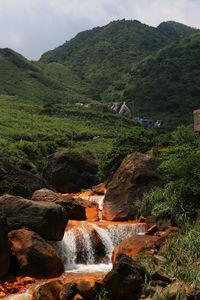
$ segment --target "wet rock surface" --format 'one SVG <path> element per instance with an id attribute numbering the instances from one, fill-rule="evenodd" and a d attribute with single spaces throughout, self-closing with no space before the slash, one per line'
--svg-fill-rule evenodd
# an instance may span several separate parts
<path id="1" fill-rule="evenodd" d="M 119 253 L 123 253 L 134 259 L 136 258 L 139 253 L 146 251 L 149 249 L 155 248 L 159 240 L 159 237 L 155 236 L 150 236 L 146 235 L 142 236 L 138 236 L 136 235 L 123 240 L 118 246 L 114 249 L 112 257 L 112 262 L 113 264 L 116 260 Z"/>
<path id="2" fill-rule="evenodd" d="M 13 259 L 14 264 L 21 274 L 25 276 L 29 276 L 37 278 L 50 278 L 55 277 L 59 275 L 63 272 L 63 265 L 61 260 L 54 249 L 47 242 L 34 232 L 28 230 L 22 229 L 18 229 L 20 230 L 15 230 L 10 232 L 8 236 L 11 244 L 11 251 Z"/>
<path id="3" fill-rule="evenodd" d="M 107 192 L 105 196 L 104 205 L 104 219 L 109 220 L 130 220 L 135 218 L 136 212 L 134 209 L 134 200 L 140 199 L 144 193 L 150 191 L 153 187 L 161 185 L 163 181 L 163 179 L 156 169 L 160 163 L 158 160 L 152 159 L 150 155 L 139 153 L 134 153 L 127 156 L 123 161 L 121 165 L 114 175 L 111 181 L 108 185 Z"/>
<path id="4" fill-rule="evenodd" d="M 47 160 L 43 170 L 43 176 L 52 187 L 56 189 L 57 192 L 64 193 L 74 193 L 79 191 L 84 188 L 88 188 L 98 183 L 98 179 L 96 175 L 98 170 L 98 167 L 96 161 L 84 155 L 74 151 L 61 151 L 53 154 L 47 157 Z"/>
<path id="5" fill-rule="evenodd" d="M 90 201 L 84 200 L 79 197 L 75 198 L 69 195 L 63 195 L 55 192 L 48 189 L 42 189 L 35 191 L 33 195 L 32 196 L 32 200 L 35 201 L 44 201 L 53 203 L 61 205 L 64 208 L 69 219 L 74 220 L 85 220 L 87 219 L 91 221 L 95 221 L 98 220 L 98 204 Z"/>
<path id="6" fill-rule="evenodd" d="M 33 294 L 32 300 L 60 300 L 60 294 L 63 284 L 60 280 L 55 280 L 50 282 L 49 282 L 38 287 Z"/>
<path id="7" fill-rule="evenodd" d="M 63 237 L 65 228 L 68 220 L 66 216 L 65 210 L 59 205 L 53 203 L 39 202 L 33 201 L 20 197 L 9 195 L 4 196 L 0 197 L 0 210 L 7 221 L 9 231 L 22 228 L 27 228 L 34 231 L 46 240 L 53 240 L 51 241 L 61 240 Z"/>

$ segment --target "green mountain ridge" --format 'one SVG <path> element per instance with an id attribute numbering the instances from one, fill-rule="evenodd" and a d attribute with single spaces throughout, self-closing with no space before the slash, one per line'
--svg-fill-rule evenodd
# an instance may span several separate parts
<path id="1" fill-rule="evenodd" d="M 163 120 L 170 125 L 178 125 L 182 123 L 188 123 L 192 122 L 192 110 L 199 108 L 200 84 L 200 55 L 199 51 L 200 43 L 200 31 L 191 35 L 171 44 L 160 50 L 154 55 L 148 57 L 132 69 L 132 77 L 124 93 L 124 98 L 130 105 L 134 101 L 136 111 L 139 110 L 140 116 L 146 116 Z"/>
<path id="2" fill-rule="evenodd" d="M 21 55 L 10 49 L 0 49 L 0 95 L 7 95 L 17 97 L 24 100 L 30 100 L 39 105 L 49 105 L 58 103 L 91 102 L 120 102 L 126 100 L 130 108 L 135 107 L 134 116 L 139 111 L 138 115 L 158 119 L 162 119 L 168 124 L 178 125 L 183 119 L 187 124 L 191 120 L 188 116 L 192 109 L 197 106 L 197 101 L 199 93 L 198 82 L 199 73 L 198 68 L 199 60 L 197 48 L 199 31 L 186 25 L 171 21 L 161 23 L 157 28 L 151 27 L 134 20 L 118 20 L 101 27 L 97 27 L 77 34 L 74 38 L 53 50 L 44 53 L 39 61 L 29 61 Z M 181 102 L 181 109 L 174 109 Z M 183 90 L 187 87 L 186 92 Z"/>
<path id="3" fill-rule="evenodd" d="M 130 76 L 131 65 L 136 63 L 148 55 L 153 53 L 157 50 L 162 48 L 171 42 L 171 38 L 167 36 L 154 27 L 150 27 L 135 20 L 131 21 L 120 20 L 122 21 L 114 21 L 105 26 L 96 28 L 79 33 L 74 38 L 53 50 L 43 54 L 40 61 L 45 63 L 56 62 L 63 64 L 68 67 L 79 76 L 79 78 L 89 86 L 88 93 L 89 98 L 100 101 L 118 101 L 122 100 L 123 93 L 122 92 Z"/>

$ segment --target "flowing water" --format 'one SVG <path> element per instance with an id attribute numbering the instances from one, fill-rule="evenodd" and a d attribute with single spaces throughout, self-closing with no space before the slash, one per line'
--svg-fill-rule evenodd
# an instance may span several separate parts
<path id="1" fill-rule="evenodd" d="M 112 222 L 105 222 L 106 225 L 104 227 L 104 222 L 95 222 L 79 221 L 78 223 L 76 220 L 76 226 L 70 226 L 68 230 L 65 233 L 62 241 L 58 242 L 55 242 L 52 244 L 62 259 L 66 272 L 74 272 L 93 271 L 98 269 L 107 271 L 112 267 L 111 260 L 112 253 L 115 247 L 124 239 L 134 235 L 145 235 L 145 224 L 139 223 L 133 223 L 117 224 L 115 221 L 113 225 Z M 94 232 L 97 236 L 100 241 L 102 250 L 106 259 L 106 263 L 96 263 L 97 259 L 92 243 Z M 79 249 L 77 249 L 80 245 L 81 243 L 81 248 L 84 248 L 84 258 L 85 263 L 83 264 L 77 262 L 78 257 Z M 77 227 L 77 223 L 79 224 Z"/>
<path id="2" fill-rule="evenodd" d="M 146 228 L 144 223 L 124 222 L 118 222 L 102 221 L 101 216 L 102 216 L 101 212 L 103 208 L 103 202 L 104 196 L 89 196 L 87 197 L 80 197 L 86 200 L 97 202 L 99 206 L 99 222 L 75 221 L 69 221 L 67 228 L 62 241 L 58 242 L 50 242 L 60 256 L 62 260 L 67 274 L 72 273 L 107 273 L 112 267 L 111 259 L 114 248 L 124 239 L 136 235 L 145 235 Z M 5 298 L 11 300 L 30 300 L 32 296 L 30 291 L 26 291 L 19 295 L 14 295 Z M 96 251 L 95 244 L 96 243 L 97 250 Z M 84 261 L 84 263 L 80 261 Z"/>

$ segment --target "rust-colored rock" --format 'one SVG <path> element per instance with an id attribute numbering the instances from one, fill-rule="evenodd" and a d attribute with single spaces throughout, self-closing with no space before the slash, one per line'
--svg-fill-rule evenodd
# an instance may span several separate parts
<path id="1" fill-rule="evenodd" d="M 54 153 L 47 157 L 46 163 L 44 167 L 43 174 L 44 177 L 51 186 L 56 189 L 57 192 L 64 193 L 74 193 L 78 192 L 82 189 L 91 187 L 99 182 L 96 175 L 98 170 L 97 164 L 95 160 L 87 156 L 77 152 L 73 151 L 60 151 L 55 153 Z"/>
<path id="2" fill-rule="evenodd" d="M 76 294 L 73 299 L 74 300 L 84 300 L 84 299 L 80 294 Z"/>
<path id="3" fill-rule="evenodd" d="M 63 272 L 63 265 L 61 260 L 54 249 L 47 242 L 34 232 L 28 230 L 22 229 L 18 229 L 20 230 L 15 230 L 10 232 L 8 236 L 11 244 L 11 252 L 15 262 L 20 273 L 25 276 L 30 276 L 36 278 L 51 278 L 55 277 L 59 275 Z"/>
<path id="4" fill-rule="evenodd" d="M 124 159 L 119 168 L 114 175 L 111 181 L 108 185 L 107 194 L 106 192 L 104 203 L 104 211 L 103 218 L 107 220 L 130 220 L 134 219 L 137 213 L 136 209 L 134 207 L 134 201 L 141 198 L 145 192 L 150 191 L 153 187 L 158 186 L 162 184 L 162 178 L 156 169 L 161 162 L 150 157 L 148 154 L 134 153 L 129 155 Z"/>
<path id="5" fill-rule="evenodd" d="M 58 299 L 63 300 L 69 300 L 73 299 L 76 294 L 77 294 L 77 284 L 74 282 L 71 282 L 64 284 L 60 293 L 60 298 Z"/>
<path id="6" fill-rule="evenodd" d="M 54 280 L 40 286 L 34 291 L 32 300 L 60 300 L 60 297 L 59 297 L 62 287 L 63 284 L 62 283 L 60 280 Z"/>
<path id="7" fill-rule="evenodd" d="M 96 194 L 100 195 L 104 195 L 106 192 L 106 188 L 104 183 L 101 183 L 97 185 L 92 187 L 92 191 Z"/>
<path id="8" fill-rule="evenodd" d="M 53 241 L 62 240 L 64 233 L 65 228 L 68 220 L 65 212 L 63 208 L 59 205 L 53 203 L 49 203 L 42 201 L 38 202 L 11 195 L 7 195 L 0 197 L 0 211 L 2 211 L 2 215 L 6 218 L 8 226 L 8 231 L 23 228 L 27 228 L 34 231 L 46 240 L 51 240 Z"/>
<path id="9" fill-rule="evenodd" d="M 123 253 L 127 255 L 133 259 L 135 259 L 137 255 L 141 252 L 145 251 L 151 248 L 155 248 L 159 239 L 159 237 L 153 236 L 132 236 L 122 241 L 114 250 L 112 256 L 112 262 L 113 264 L 116 260 L 117 255 L 122 252 Z"/>
<path id="10" fill-rule="evenodd" d="M 10 248 L 8 242 L 8 230 L 7 225 L 5 220 L 1 215 L 0 218 L 0 278 L 2 278 L 7 274 L 10 264 Z"/>
<path id="11" fill-rule="evenodd" d="M 91 281 L 85 280 L 81 280 L 83 281 L 78 282 L 77 287 L 78 290 L 81 295 L 86 299 L 91 300 L 95 299 L 97 291 L 96 290 L 95 282 L 97 281 L 93 280 L 89 280 Z"/>
<path id="12" fill-rule="evenodd" d="M 70 220 L 80 220 L 97 221 L 98 219 L 98 205 L 97 203 L 81 199 L 80 197 L 76 198 L 71 196 L 72 195 L 63 195 L 55 192 L 48 189 L 41 189 L 36 191 L 35 191 L 33 195 L 32 196 L 32 200 L 35 201 L 42 201 L 49 202 L 61 205 L 65 210 L 67 215 Z"/>
<path id="13" fill-rule="evenodd" d="M 149 228 L 148 227 L 147 233 L 150 235 L 154 235 L 158 230 L 156 223 L 155 225 L 154 225 Z"/>
<path id="14" fill-rule="evenodd" d="M 29 288 L 34 282 L 35 284 L 35 279 L 30 277 L 17 277 L 9 275 L 10 276 L 7 276 L 3 279 L 1 280 L 0 289 L 0 298 L 12 294 L 17 294 L 15 293 L 21 294 L 24 290 Z"/>

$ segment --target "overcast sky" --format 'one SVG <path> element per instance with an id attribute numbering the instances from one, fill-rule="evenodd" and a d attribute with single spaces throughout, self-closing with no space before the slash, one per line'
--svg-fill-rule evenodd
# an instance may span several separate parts
<path id="1" fill-rule="evenodd" d="M 46 51 L 56 47 L 75 36 L 78 32 L 98 26 L 104 25 L 113 20 L 122 19 L 136 19 L 148 25 L 156 26 L 163 21 L 172 20 L 183 23 L 190 26 L 200 28 L 200 0 L 0 0 L 0 48 L 9 47 L 23 55 L 28 59 L 37 60 Z"/>

